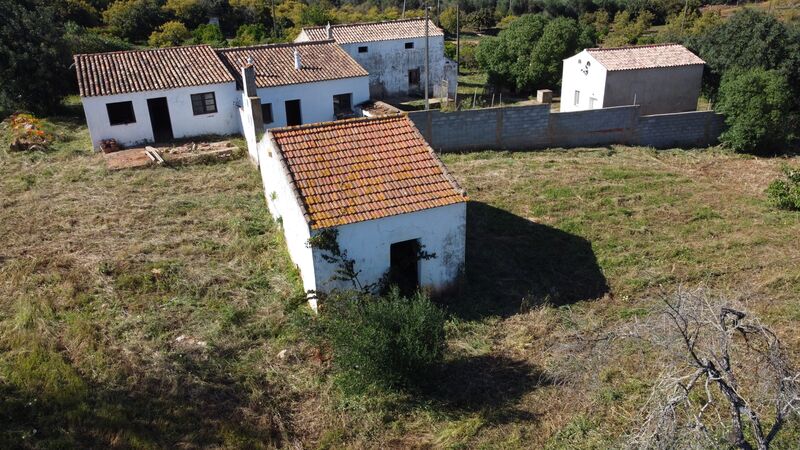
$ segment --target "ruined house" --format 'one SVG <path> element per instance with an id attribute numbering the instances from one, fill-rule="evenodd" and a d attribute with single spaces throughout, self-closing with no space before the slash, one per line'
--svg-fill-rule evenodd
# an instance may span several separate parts
<path id="1" fill-rule="evenodd" d="M 365 23 L 343 24 L 304 28 L 294 42 L 333 40 L 370 73 L 370 93 L 373 98 L 397 96 L 420 95 L 424 92 L 425 74 L 425 49 L 426 23 L 425 19 L 407 19 L 403 20 Z M 456 63 L 444 56 L 444 32 L 431 21 L 427 21 L 428 29 L 429 68 L 430 72 L 429 85 L 429 95 L 434 97 L 453 96 L 456 88 Z"/>

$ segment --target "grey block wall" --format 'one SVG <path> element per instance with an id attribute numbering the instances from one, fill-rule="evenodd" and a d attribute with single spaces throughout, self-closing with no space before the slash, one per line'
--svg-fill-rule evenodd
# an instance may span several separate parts
<path id="1" fill-rule="evenodd" d="M 724 118 L 710 110 L 648 116 L 639 116 L 639 106 L 625 106 L 587 111 L 550 113 L 549 105 L 529 105 L 480 109 L 445 113 L 438 111 L 417 111 L 408 113 L 409 117 L 435 150 L 442 151 L 458 151 L 495 149 L 526 150 L 551 147 L 567 147 L 596 146 L 616 144 L 642 145 L 660 148 L 679 147 L 700 147 L 715 144 L 724 128 Z"/>
<path id="2" fill-rule="evenodd" d="M 643 116 L 639 118 L 638 135 L 638 144 L 659 148 L 682 147 L 698 147 L 712 145 L 718 142 L 718 138 L 725 126 L 723 116 L 712 111 L 696 111 L 690 112 Z"/>

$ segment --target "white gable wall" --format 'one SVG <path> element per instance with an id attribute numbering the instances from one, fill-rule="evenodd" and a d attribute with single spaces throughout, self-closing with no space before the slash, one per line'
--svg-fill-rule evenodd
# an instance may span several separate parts
<path id="1" fill-rule="evenodd" d="M 562 81 L 560 111 L 565 112 L 604 108 L 605 87 L 607 72 L 605 68 L 585 50 L 563 61 Z M 577 105 L 575 101 L 575 91 L 579 92 Z M 591 64 L 586 68 L 587 62 Z"/>
<path id="2" fill-rule="evenodd" d="M 419 261 L 420 287 L 435 290 L 445 289 L 455 282 L 465 263 L 466 227 L 466 202 L 338 226 L 338 242 L 341 249 L 346 250 L 349 258 L 355 260 L 355 269 L 361 271 L 358 277 L 362 284 L 377 283 L 390 268 L 390 247 L 393 243 L 419 238 L 425 252 L 436 254 L 436 258 Z M 337 267 L 324 261 L 321 250 L 313 249 L 313 256 L 315 284 L 320 291 L 325 292 L 334 288 L 347 289 L 353 287 L 349 282 L 333 280 Z"/>
<path id="3" fill-rule="evenodd" d="M 147 103 L 147 99 L 166 96 L 174 138 L 178 138 L 212 134 L 225 135 L 240 132 L 240 121 L 236 106 L 240 101 L 240 97 L 235 88 L 235 83 L 230 83 L 207 85 L 165 90 L 139 92 L 106 96 L 81 97 L 83 107 L 94 148 L 98 147 L 101 140 L 114 138 L 121 144 L 127 146 L 153 142 L 153 135 Z M 132 101 L 136 123 L 110 126 L 106 104 Z M 217 113 L 198 115 L 193 114 L 191 103 L 191 94 L 214 92 L 217 106 Z"/>
<path id="4" fill-rule="evenodd" d="M 258 158 L 264 191 L 270 212 L 274 219 L 279 222 L 283 230 L 290 257 L 300 272 L 305 292 L 317 290 L 312 250 L 306 246 L 310 235 L 310 229 L 303 215 L 298 201 L 278 160 L 268 133 L 267 132 L 258 144 Z"/>

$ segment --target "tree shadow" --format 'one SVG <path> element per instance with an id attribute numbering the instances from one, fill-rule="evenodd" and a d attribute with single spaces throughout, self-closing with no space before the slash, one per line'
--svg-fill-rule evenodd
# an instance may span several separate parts
<path id="1" fill-rule="evenodd" d="M 449 310 L 460 317 L 469 319 L 493 315 L 504 317 L 517 313 L 522 309 L 544 303 L 563 305 L 585 300 L 600 298 L 609 291 L 607 281 L 598 263 L 590 242 L 583 238 L 546 225 L 536 223 L 503 210 L 481 202 L 469 202 L 467 212 L 466 275 L 459 294 L 444 300 Z"/>
<path id="2" fill-rule="evenodd" d="M 482 413 L 486 419 L 496 423 L 521 420 L 533 420 L 537 419 L 531 413 L 513 407 L 524 395 L 536 389 L 554 384 L 554 379 L 540 369 L 524 361 L 496 355 L 484 355 L 472 357 L 465 357 L 445 362 L 439 371 L 436 378 L 437 382 L 424 389 L 422 395 L 435 406 L 447 412 L 459 414 Z"/>

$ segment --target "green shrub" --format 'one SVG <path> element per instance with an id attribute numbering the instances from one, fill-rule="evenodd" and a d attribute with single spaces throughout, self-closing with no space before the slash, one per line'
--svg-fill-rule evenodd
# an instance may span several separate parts
<path id="1" fill-rule="evenodd" d="M 778 71 L 757 68 L 745 71 L 735 71 L 724 75 L 721 85 L 717 110 L 725 115 L 728 128 L 722 135 L 720 139 L 724 144 L 739 152 L 772 153 L 780 150 L 791 138 L 791 129 L 789 121 L 791 102 L 791 92 L 786 78 Z"/>
<path id="2" fill-rule="evenodd" d="M 784 165 L 783 170 L 785 177 L 784 179 L 777 179 L 772 182 L 767 189 L 767 193 L 770 200 L 775 206 L 781 209 L 800 211 L 800 169 L 792 168 Z"/>
<path id="3" fill-rule="evenodd" d="M 322 304 L 320 319 L 322 326 L 323 338 L 329 341 L 332 347 L 334 368 L 336 380 L 347 394 L 363 393 L 373 389 L 399 389 L 420 387 L 442 359 L 445 342 L 445 314 L 422 293 L 410 298 L 401 297 L 395 289 L 383 298 L 352 293 L 333 295 Z"/>
<path id="4" fill-rule="evenodd" d="M 170 21 L 158 27 L 150 36 L 148 40 L 148 45 L 152 47 L 167 47 L 178 46 L 191 37 L 190 33 L 184 24 L 178 21 Z"/>

